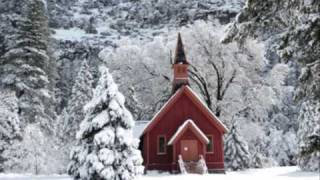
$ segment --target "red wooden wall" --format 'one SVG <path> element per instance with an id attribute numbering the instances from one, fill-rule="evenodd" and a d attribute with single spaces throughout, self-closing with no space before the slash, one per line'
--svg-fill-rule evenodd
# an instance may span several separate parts
<path id="1" fill-rule="evenodd" d="M 204 134 L 213 136 L 214 153 L 206 153 L 204 157 L 205 157 L 206 162 L 209 169 L 224 169 L 223 145 L 222 132 L 217 129 L 210 121 L 213 121 L 207 118 L 199 108 L 199 107 L 194 104 L 190 98 L 190 97 L 183 93 L 182 95 L 175 103 L 172 107 L 162 118 L 155 126 L 152 130 L 147 132 L 143 137 L 143 151 L 144 163 L 147 169 L 152 169 L 165 170 L 170 171 L 172 168 L 177 169 L 176 164 L 171 164 L 177 162 L 173 160 L 173 146 L 167 146 L 167 153 L 164 155 L 157 155 L 157 139 L 159 135 L 166 135 L 167 144 L 172 136 L 183 123 L 184 121 L 189 119 L 193 120 L 196 125 L 201 129 Z M 180 147 L 176 147 L 176 155 L 180 153 Z M 186 136 L 190 135 L 191 134 L 186 134 Z M 203 152 L 200 149 L 199 152 Z M 178 141 L 177 145 L 180 144 Z"/>

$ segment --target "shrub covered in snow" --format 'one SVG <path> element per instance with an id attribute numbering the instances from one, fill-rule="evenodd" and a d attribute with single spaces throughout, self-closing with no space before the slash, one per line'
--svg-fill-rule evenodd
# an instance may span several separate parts
<path id="1" fill-rule="evenodd" d="M 76 179 L 93 179 L 97 180 L 104 179 L 118 179 L 129 180 L 134 179 L 135 176 L 141 174 L 143 170 L 141 154 L 139 150 L 137 150 L 137 142 L 132 136 L 132 129 L 134 122 L 131 114 L 124 106 L 125 100 L 123 95 L 118 91 L 118 87 L 114 82 L 106 67 L 102 66 L 100 69 L 101 73 L 100 79 L 96 88 L 92 99 L 85 107 L 86 116 L 80 126 L 80 130 L 77 134 L 78 141 L 78 146 L 74 148 L 71 154 L 71 162 L 68 169 L 68 173 Z"/>
<path id="2" fill-rule="evenodd" d="M 62 153 L 55 143 L 56 139 L 50 136 L 43 132 L 40 123 L 34 123 L 26 126 L 22 134 L 23 139 L 13 144 L 4 152 L 5 157 L 10 157 L 10 161 L 8 161 L 4 164 L 7 172 L 23 173 L 42 174 L 47 174 L 52 172 L 63 173 L 64 171 L 63 166 L 61 166 L 63 160 L 61 154 Z"/>
<path id="3" fill-rule="evenodd" d="M 68 137 L 65 138 L 70 140 L 68 141 L 74 141 L 75 139 L 76 131 L 78 130 L 80 122 L 84 119 L 83 106 L 89 101 L 92 96 L 93 77 L 90 71 L 90 67 L 87 60 L 84 60 L 81 65 L 80 70 L 75 80 L 75 83 L 72 88 L 71 97 L 67 108 L 67 112 L 66 125 L 64 134 Z"/>
<path id="4" fill-rule="evenodd" d="M 17 140 L 21 138 L 20 129 L 20 123 L 18 115 L 18 109 L 17 98 L 15 95 L 14 91 L 12 91 L 7 89 L 5 90 L 1 90 L 0 93 L 0 148 L 0 172 L 7 170 L 8 168 L 5 164 L 10 164 L 13 159 L 13 157 L 5 153 L 6 151 L 10 150 L 11 146 L 15 143 L 17 142 Z"/>
<path id="5" fill-rule="evenodd" d="M 302 169 L 307 170 L 319 171 L 320 165 L 320 109 L 320 103 L 305 102 L 302 106 L 301 111 L 299 118 L 301 120 L 299 124 L 298 136 L 299 148 L 299 155 L 298 164 Z"/>
<path id="6" fill-rule="evenodd" d="M 236 122 L 234 121 L 225 142 L 225 164 L 227 169 L 238 170 L 249 168 L 250 164 L 250 160 L 251 156 L 249 152 L 247 143 L 245 142 L 243 138 L 239 135 Z"/>

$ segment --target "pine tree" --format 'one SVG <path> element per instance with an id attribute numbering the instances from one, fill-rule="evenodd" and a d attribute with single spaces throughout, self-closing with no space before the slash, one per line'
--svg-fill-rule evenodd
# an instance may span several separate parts
<path id="1" fill-rule="evenodd" d="M 301 110 L 299 118 L 298 140 L 299 146 L 299 151 L 298 164 L 303 170 L 318 171 L 320 167 L 319 161 L 320 163 L 320 102 L 313 102 L 307 101 L 302 104 Z"/>
<path id="2" fill-rule="evenodd" d="M 18 114 L 18 110 L 17 99 L 13 91 L 6 89 L 2 90 L 0 90 L 0 113 L 1 111 L 0 120 L 0 172 L 7 170 L 6 164 L 11 162 L 13 158 L 14 157 L 8 156 L 4 153 L 4 152 L 8 150 L 15 143 L 21 138 L 20 130 L 19 126 L 20 124 Z"/>
<path id="3" fill-rule="evenodd" d="M 47 22 L 46 11 L 43 0 L 23 0 L 19 1 L 13 0 L 20 12 L 15 10 L 12 16 L 8 16 L 12 25 L 11 32 L 8 36 L 4 53 L 0 58 L 0 86 L 13 91 L 17 98 L 17 112 L 19 119 L 19 126 L 21 129 L 21 139 L 17 142 L 11 144 L 2 154 L 11 158 L 3 164 L 8 171 L 16 172 L 46 173 L 58 166 L 54 162 L 57 158 L 53 155 L 55 151 L 54 139 L 47 136 L 53 132 L 52 124 L 55 117 L 54 104 L 54 100 L 49 85 L 51 83 L 48 77 L 48 73 L 52 68 L 48 51 L 48 27 Z"/>
<path id="4" fill-rule="evenodd" d="M 39 123 L 33 123 L 27 125 L 24 129 L 22 133 L 22 140 L 12 145 L 9 149 L 4 152 L 5 155 L 13 158 L 11 160 L 6 162 L 5 165 L 9 172 L 20 173 L 46 174 L 54 172 L 64 172 L 61 168 L 62 163 L 60 150 L 56 146 L 54 137 L 48 136 L 43 131 Z"/>
<path id="5" fill-rule="evenodd" d="M 46 127 L 50 131 L 50 125 L 55 115 L 53 109 L 49 108 L 53 102 L 51 93 L 48 88 L 49 81 L 48 78 L 47 71 L 50 67 L 48 66 L 50 58 L 47 54 L 48 39 L 48 33 L 47 18 L 45 14 L 44 3 L 40 0 L 33 0 L 27 2 L 28 9 L 25 17 L 19 16 L 20 15 L 14 16 L 15 30 L 9 38 L 11 42 L 4 55 L 0 59 L 0 73 L 1 83 L 4 87 L 8 87 L 16 91 L 19 102 L 19 116 L 23 126 L 29 123 L 40 122 L 42 127 Z"/>
<path id="6" fill-rule="evenodd" d="M 84 118 L 85 115 L 83 111 L 83 108 L 86 103 L 88 103 L 92 96 L 93 77 L 90 71 L 90 67 L 87 60 L 84 60 L 81 65 L 80 71 L 79 71 L 75 80 L 75 84 L 73 86 L 70 100 L 69 101 L 67 109 L 68 116 L 66 126 L 64 129 L 66 130 L 65 133 L 66 137 L 71 141 L 75 140 L 76 131 L 77 131 L 81 122 Z"/>
<path id="7" fill-rule="evenodd" d="M 86 116 L 80 126 L 80 129 L 77 134 L 78 141 L 78 146 L 74 148 L 71 154 L 71 163 L 69 164 L 68 173 L 76 179 L 90 180 L 88 179 L 103 180 L 118 179 L 127 180 L 131 180 L 137 175 L 141 174 L 143 169 L 141 165 L 142 161 L 141 155 L 137 147 L 137 143 L 132 136 L 132 129 L 134 122 L 131 114 L 124 106 L 125 100 L 123 95 L 118 91 L 118 87 L 114 82 L 106 67 L 102 66 L 100 70 L 101 76 L 92 99 L 85 107 Z"/>
<path id="8" fill-rule="evenodd" d="M 66 131 L 68 130 L 64 129 L 67 127 L 67 123 L 69 118 L 69 114 L 67 113 L 66 108 L 64 108 L 59 116 L 58 115 L 56 122 L 55 120 L 54 129 L 55 135 L 59 140 L 61 144 L 65 144 L 65 139 L 68 138 L 64 136 L 66 136 Z"/>
<path id="9" fill-rule="evenodd" d="M 244 169 L 249 168 L 250 164 L 250 155 L 247 144 L 244 140 L 239 134 L 238 132 L 238 128 L 236 122 L 234 121 L 232 125 L 229 133 L 226 139 L 225 146 L 225 158 L 226 166 L 228 169 L 235 170 L 240 170 Z"/>

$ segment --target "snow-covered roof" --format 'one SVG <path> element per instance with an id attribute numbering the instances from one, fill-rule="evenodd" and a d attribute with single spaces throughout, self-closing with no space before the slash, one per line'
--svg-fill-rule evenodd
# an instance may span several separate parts
<path id="1" fill-rule="evenodd" d="M 139 121 L 135 121 L 135 126 L 133 128 L 133 134 L 134 138 L 138 138 L 139 139 L 141 135 L 142 135 L 145 128 L 149 122 L 150 121 L 140 120 Z"/>
<path id="2" fill-rule="evenodd" d="M 206 143 L 209 143 L 209 139 L 206 136 L 194 122 L 190 119 L 187 120 L 182 124 L 171 138 L 168 143 L 168 145 L 172 145 L 182 132 L 183 133 L 190 125 L 202 139 L 205 140 Z"/>
<path id="3" fill-rule="evenodd" d="M 156 120 L 157 118 L 160 114 L 168 105 L 169 104 L 177 98 L 177 96 L 181 95 L 182 94 L 184 90 L 186 90 L 196 98 L 193 98 L 198 100 L 198 101 L 214 119 L 217 124 L 221 127 L 222 127 L 223 131 L 226 132 L 228 131 L 227 127 L 223 124 L 221 120 L 209 109 L 202 99 L 198 96 L 196 92 L 195 92 L 188 86 L 183 86 L 174 93 L 170 98 L 162 107 L 153 117 L 147 124 L 145 128 L 143 133 L 144 133 L 154 125 L 152 125 Z"/>
<path id="4" fill-rule="evenodd" d="M 143 131 L 148 127 L 150 126 L 153 121 L 155 121 L 156 117 L 161 113 L 159 112 L 162 112 L 169 103 L 170 102 L 172 101 L 177 94 L 181 91 L 182 91 L 182 88 L 181 88 L 177 90 L 169 99 L 160 109 L 153 117 L 147 124 L 144 130 Z"/>
<path id="5" fill-rule="evenodd" d="M 227 132 L 228 130 L 228 129 L 217 116 L 213 113 L 203 101 L 197 94 L 197 93 L 192 90 L 189 86 L 186 86 L 187 88 L 188 89 L 192 92 L 203 105 L 207 110 L 217 121 Z"/>

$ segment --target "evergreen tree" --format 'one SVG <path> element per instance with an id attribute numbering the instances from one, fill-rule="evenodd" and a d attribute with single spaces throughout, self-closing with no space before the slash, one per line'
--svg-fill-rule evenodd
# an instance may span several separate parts
<path id="1" fill-rule="evenodd" d="M 24 126 L 29 123 L 40 122 L 42 127 L 46 127 L 50 131 L 50 124 L 55 115 L 53 108 L 49 108 L 53 102 L 51 93 L 48 89 L 49 80 L 47 74 L 48 66 L 50 58 L 47 54 L 48 34 L 47 18 L 45 12 L 43 1 L 39 0 L 32 0 L 27 2 L 28 9 L 25 17 L 19 16 L 13 16 L 14 20 L 13 21 L 16 27 L 9 38 L 11 43 L 9 45 L 5 53 L 0 59 L 0 72 L 1 83 L 4 87 L 8 87 L 15 90 L 18 98 L 19 112 L 20 119 Z"/>
<path id="2" fill-rule="evenodd" d="M 13 0 L 14 3 L 20 11 L 14 10 L 12 15 L 7 17 L 11 23 L 10 34 L 8 36 L 4 52 L 0 59 L 0 87 L 11 90 L 16 95 L 17 101 L 17 112 L 19 119 L 19 127 L 21 127 L 21 138 L 3 151 L 3 155 L 11 158 L 3 163 L 3 165 L 7 171 L 14 172 L 47 173 L 58 167 L 57 159 L 54 154 L 57 154 L 53 138 L 47 135 L 53 132 L 52 124 L 55 117 L 54 104 L 54 100 L 49 85 L 51 83 L 48 77 L 48 73 L 52 70 L 50 59 L 48 55 L 48 29 L 45 5 L 43 0 L 23 0 L 19 1 Z"/>
<path id="3" fill-rule="evenodd" d="M 11 160 L 6 162 L 5 166 L 9 172 L 18 173 L 46 174 L 54 172 L 60 173 L 58 172 L 64 173 L 61 156 L 61 151 L 57 148 L 54 137 L 48 136 L 43 131 L 39 123 L 33 123 L 27 125 L 24 129 L 22 133 L 23 139 L 20 141 L 12 145 L 9 149 L 4 152 L 5 155 L 13 158 Z"/>
<path id="4" fill-rule="evenodd" d="M 66 125 L 65 129 L 65 133 L 67 140 L 68 138 L 71 142 L 75 140 L 76 131 L 77 131 L 81 122 L 84 118 L 85 115 L 83 111 L 83 108 L 86 103 L 88 103 L 92 96 L 93 77 L 90 71 L 90 67 L 87 60 L 84 60 L 81 65 L 80 71 L 79 71 L 72 89 L 71 99 L 69 100 L 67 112 L 68 116 Z"/>
<path id="5" fill-rule="evenodd" d="M 301 111 L 299 118 L 298 140 L 299 146 L 299 152 L 298 163 L 300 167 L 304 170 L 319 171 L 320 166 L 319 161 L 320 163 L 320 103 L 318 102 L 313 103 L 309 101 L 302 103 Z"/>
<path id="6" fill-rule="evenodd" d="M 101 76 L 92 99 L 85 107 L 86 116 L 80 126 L 80 129 L 77 134 L 78 141 L 78 146 L 74 148 L 71 154 L 71 163 L 69 164 L 68 173 L 76 179 L 91 180 L 89 179 L 102 180 L 118 179 L 125 180 L 131 180 L 137 175 L 141 174 L 143 170 L 141 154 L 137 148 L 137 143 L 132 136 L 132 129 L 134 122 L 131 114 L 124 106 L 125 100 L 123 95 L 118 91 L 118 87 L 114 82 L 106 67 L 102 66 L 100 70 Z"/>
<path id="7" fill-rule="evenodd" d="M 236 122 L 234 121 L 232 125 L 229 133 L 226 139 L 225 146 L 225 159 L 226 167 L 229 169 L 236 170 L 240 170 L 244 169 L 249 168 L 250 164 L 250 155 L 247 144 L 244 140 L 239 134 L 238 132 L 238 128 Z"/>
<path id="8" fill-rule="evenodd" d="M 0 120 L 0 172 L 7 170 L 7 167 L 4 165 L 11 162 L 9 161 L 12 161 L 12 157 L 6 155 L 4 152 L 8 150 L 15 143 L 21 138 L 20 130 L 19 126 L 20 124 L 18 116 L 18 110 L 17 99 L 13 91 L 6 89 L 4 90 L 0 90 L 0 113 L 1 111 Z"/>
<path id="9" fill-rule="evenodd" d="M 72 146 L 70 145 L 69 140 L 67 143 L 66 139 L 68 138 L 66 135 L 66 131 L 67 123 L 69 118 L 69 114 L 67 112 L 65 107 L 57 118 L 54 125 L 54 129 L 56 141 L 55 145 L 56 145 L 60 160 L 59 158 L 60 173 L 66 173 L 66 171 L 69 161 L 69 155 Z"/>
<path id="10" fill-rule="evenodd" d="M 69 114 L 67 113 L 66 108 L 64 108 L 59 116 L 58 116 L 56 121 L 55 122 L 54 129 L 55 135 L 59 140 L 61 144 L 65 144 L 65 139 L 68 138 L 64 136 L 66 136 L 66 130 L 65 128 L 67 127 L 67 123 L 69 118 Z"/>

